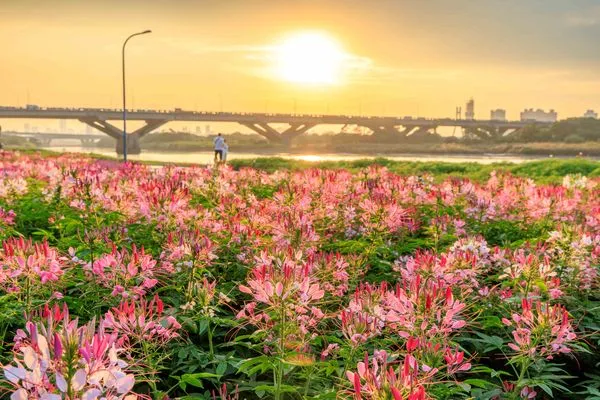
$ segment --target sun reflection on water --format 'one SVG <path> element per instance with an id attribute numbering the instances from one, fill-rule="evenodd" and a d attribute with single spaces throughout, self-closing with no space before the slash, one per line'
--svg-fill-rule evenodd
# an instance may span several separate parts
<path id="1" fill-rule="evenodd" d="M 300 155 L 295 157 L 298 159 L 304 161 L 313 162 L 317 162 L 322 161 L 325 159 L 321 156 L 317 155 Z"/>

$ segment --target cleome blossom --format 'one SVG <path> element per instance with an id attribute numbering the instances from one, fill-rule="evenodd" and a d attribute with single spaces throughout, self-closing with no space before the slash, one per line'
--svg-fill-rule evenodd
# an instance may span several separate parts
<path id="1" fill-rule="evenodd" d="M 59 257 L 58 252 L 45 241 L 41 243 L 33 243 L 31 239 L 27 240 L 22 238 L 10 238 L 3 242 L 0 252 L 0 289 L 6 292 L 13 293 L 19 293 L 27 283 L 38 282 L 42 284 L 53 281 L 57 281 L 64 273 L 63 259 Z"/>
<path id="2" fill-rule="evenodd" d="M 156 294 L 150 302 L 143 298 L 138 301 L 123 301 L 118 307 L 114 307 L 105 314 L 104 324 L 107 330 L 115 334 L 119 337 L 118 342 L 121 344 L 132 344 L 144 342 L 150 342 L 156 344 L 163 344 L 180 336 L 178 330 L 182 327 L 173 316 L 168 316 L 164 315 L 164 304 Z"/>
<path id="3" fill-rule="evenodd" d="M 135 382 L 135 376 L 127 373 L 127 364 L 118 357 L 122 350 L 117 344 L 117 335 L 106 333 L 102 320 L 96 329 L 95 320 L 79 327 L 77 319 L 71 320 L 66 305 L 62 311 L 56 307 L 52 312 L 44 311 L 44 321 L 39 323 L 27 322 L 25 331 L 18 330 L 14 351 L 13 362 L 3 367 L 5 379 L 13 386 L 10 400 L 132 400 L 143 398 L 131 392 Z M 61 321 L 54 320 L 55 317 L 62 317 Z"/>
<path id="4" fill-rule="evenodd" d="M 170 266 L 157 264 L 150 254 L 146 254 L 143 247 L 139 250 L 134 244 L 130 253 L 125 248 L 119 252 L 114 244 L 111 253 L 105 254 L 92 263 L 85 264 L 83 268 L 87 273 L 89 279 L 95 281 L 100 285 L 106 288 L 112 289 L 111 296 L 117 296 L 138 298 L 145 295 L 147 291 L 155 286 L 159 283 L 159 278 L 169 274 L 171 271 Z"/>
<path id="5" fill-rule="evenodd" d="M 237 315 L 237 319 L 244 319 L 263 330 L 267 335 L 273 334 L 271 330 L 278 322 L 289 321 L 285 330 L 285 335 L 289 343 L 293 343 L 292 347 L 299 349 L 305 345 L 307 340 L 312 339 L 317 325 L 325 316 L 318 306 L 325 293 L 321 287 L 318 280 L 311 275 L 308 265 L 301 263 L 301 253 L 278 257 L 272 257 L 264 253 L 256 259 L 257 264 L 250 274 L 245 285 L 239 285 L 240 292 L 253 296 L 253 301 L 247 303 Z"/>
<path id="6" fill-rule="evenodd" d="M 522 310 L 520 314 L 514 313 L 511 320 L 503 318 L 501 322 L 510 327 L 514 327 L 512 334 L 515 341 L 508 345 L 513 351 L 532 357 L 544 357 L 551 360 L 555 354 L 570 353 L 571 349 L 566 345 L 576 339 L 576 335 L 571 324 L 567 310 L 562 305 L 552 305 L 529 299 L 522 299 Z"/>
<path id="7" fill-rule="evenodd" d="M 406 338 L 410 336 L 423 337 L 446 337 L 465 326 L 466 322 L 461 315 L 467 305 L 454 297 L 450 286 L 446 286 L 442 281 L 422 279 L 418 274 L 414 280 L 404 287 L 398 285 L 394 291 L 387 292 L 382 302 L 385 313 L 386 325 L 399 335 Z"/>
<path id="8" fill-rule="evenodd" d="M 433 373 L 420 374 L 416 359 L 408 354 L 403 362 L 399 363 L 395 370 L 388 362 L 388 356 L 385 351 L 381 351 L 370 361 L 365 353 L 365 360 L 357 363 L 357 372 L 346 371 L 346 375 L 353 388 L 349 392 L 347 398 L 358 400 L 426 400 L 427 396 L 424 386 L 433 377 Z"/>

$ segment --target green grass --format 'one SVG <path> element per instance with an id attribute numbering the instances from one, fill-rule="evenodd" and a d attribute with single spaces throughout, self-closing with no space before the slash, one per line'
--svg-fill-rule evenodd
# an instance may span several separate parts
<path id="1" fill-rule="evenodd" d="M 240 160 L 233 160 L 229 163 L 235 168 L 251 167 L 271 172 L 278 170 L 300 170 L 310 168 L 321 168 L 336 169 L 343 168 L 355 171 L 373 165 L 385 166 L 393 172 L 403 175 L 420 175 L 429 174 L 439 179 L 443 179 L 447 177 L 467 177 L 479 181 L 487 179 L 492 171 L 512 173 L 517 176 L 528 177 L 540 182 L 549 183 L 560 183 L 564 176 L 571 174 L 580 174 L 592 177 L 600 176 L 600 162 L 582 159 L 556 160 L 549 160 L 526 162 L 521 164 L 507 163 L 480 164 L 475 162 L 463 163 L 437 162 L 421 162 L 395 161 L 383 158 L 344 161 L 309 162 L 272 157 Z"/>
<path id="2" fill-rule="evenodd" d="M 364 159 L 345 161 L 330 161 L 314 162 L 289 159 L 278 157 L 262 157 L 252 159 L 233 159 L 228 163 L 235 169 L 250 167 L 268 172 L 274 172 L 278 170 L 287 170 L 294 171 L 312 168 L 337 169 L 347 169 L 355 172 L 367 167 L 374 165 L 385 167 L 395 173 L 402 175 L 433 175 L 438 181 L 449 177 L 468 178 L 478 181 L 486 180 L 492 171 L 505 172 L 518 176 L 531 178 L 540 183 L 560 183 L 565 175 L 579 174 L 591 177 L 600 177 L 600 162 L 584 159 L 557 159 L 525 162 L 518 164 L 505 162 L 501 163 L 483 164 L 472 162 L 461 163 L 449 162 L 440 162 L 396 161 L 384 158 Z M 28 149 L 21 149 L 22 153 L 39 153 L 45 156 L 55 156 L 61 153 Z M 165 163 L 157 161 L 143 161 L 142 164 L 158 166 L 171 163 Z M 86 155 L 96 159 L 115 159 L 95 154 Z M 187 163 L 176 163 L 182 166 L 192 165 Z"/>

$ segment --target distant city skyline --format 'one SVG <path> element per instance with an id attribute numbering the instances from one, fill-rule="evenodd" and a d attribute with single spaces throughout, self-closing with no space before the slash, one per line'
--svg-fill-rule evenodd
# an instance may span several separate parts
<path id="1" fill-rule="evenodd" d="M 120 47 L 127 34 L 150 28 L 154 33 L 135 41 L 128 50 L 128 103 L 132 108 L 181 109 L 216 111 L 281 112 L 454 117 L 454 110 L 472 97 L 476 100 L 475 118 L 488 118 L 491 109 L 506 109 L 508 119 L 517 119 L 522 109 L 557 109 L 560 118 L 582 116 L 586 109 L 600 109 L 600 53 L 594 50 L 600 33 L 600 5 L 594 0 L 489 0 L 481 3 L 464 0 L 447 1 L 381 0 L 376 1 L 286 0 L 275 2 L 263 0 L 198 1 L 180 0 L 102 0 L 4 0 L 0 15 L 0 44 L 3 50 L 0 78 L 0 105 L 38 104 L 44 106 L 120 107 Z M 0 121 L 3 126 L 12 127 L 13 121 Z"/>

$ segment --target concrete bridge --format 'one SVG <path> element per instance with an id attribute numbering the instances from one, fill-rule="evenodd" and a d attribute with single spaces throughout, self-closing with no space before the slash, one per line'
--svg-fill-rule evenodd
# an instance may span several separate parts
<path id="1" fill-rule="evenodd" d="M 177 108 L 171 111 L 159 110 L 127 110 L 127 120 L 144 121 L 145 125 L 128 134 L 127 145 L 129 154 L 139 154 L 141 150 L 139 139 L 168 122 L 176 121 L 231 122 L 243 125 L 272 142 L 286 145 L 290 145 L 293 139 L 305 133 L 310 129 L 318 125 L 328 124 L 341 125 L 356 125 L 370 129 L 376 137 L 392 137 L 400 139 L 412 135 L 417 135 L 435 131 L 439 127 L 460 127 L 470 134 L 485 140 L 492 140 L 503 136 L 512 131 L 518 130 L 530 125 L 550 125 L 546 123 L 531 121 L 494 121 L 414 118 L 410 117 L 377 117 L 341 115 L 310 115 L 259 113 L 204 112 L 185 111 Z M 98 108 L 61 108 L 29 106 L 25 108 L 13 107 L 0 107 L 0 118 L 47 119 L 71 119 L 78 120 L 116 139 L 116 150 L 120 155 L 123 145 L 122 130 L 108 121 L 121 121 L 123 116 L 122 110 Z M 270 124 L 289 124 L 288 128 L 277 130 Z"/>

